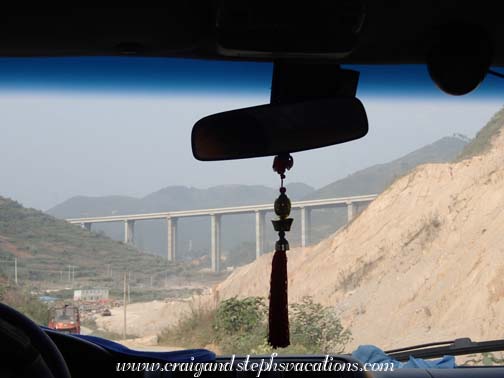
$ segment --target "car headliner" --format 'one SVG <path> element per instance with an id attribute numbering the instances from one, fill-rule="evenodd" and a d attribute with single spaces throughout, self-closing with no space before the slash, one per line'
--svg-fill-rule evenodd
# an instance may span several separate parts
<path id="1" fill-rule="evenodd" d="M 223 56 L 217 51 L 215 34 L 215 1 L 186 0 L 175 2 L 164 8 L 57 8 L 53 10 L 49 8 L 18 10 L 4 9 L 0 25 L 0 56 L 52 56 L 127 55 L 232 60 L 261 60 L 257 58 L 239 58 Z M 357 46 L 351 54 L 339 61 L 346 64 L 401 64 L 424 63 L 432 38 L 432 32 L 437 27 L 453 21 L 466 22 L 484 27 L 495 43 L 493 66 L 504 66 L 504 25 L 501 21 L 504 9 L 503 3 L 486 0 L 475 2 L 420 0 L 373 0 L 366 3 L 365 20 Z"/>

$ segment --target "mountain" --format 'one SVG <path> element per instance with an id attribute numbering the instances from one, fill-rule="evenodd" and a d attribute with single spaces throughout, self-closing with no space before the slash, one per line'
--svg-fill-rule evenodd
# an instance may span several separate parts
<path id="1" fill-rule="evenodd" d="M 95 197 L 74 197 L 49 210 L 48 213 L 60 218 L 67 218 L 135 213 L 140 213 L 236 206 L 250 204 L 271 203 L 278 194 L 278 189 L 255 185 L 222 185 L 205 189 L 177 186 L 167 187 L 141 198 L 119 196 Z M 418 165 L 428 162 L 448 162 L 458 156 L 468 141 L 462 137 L 453 136 L 443 138 L 391 162 L 373 166 L 355 173 L 318 190 L 301 183 L 289 183 L 288 192 L 291 200 L 312 199 L 375 193 L 383 191 L 392 181 L 406 173 Z M 222 247 L 224 257 L 228 258 L 231 265 L 252 261 L 255 255 L 255 221 L 253 215 L 235 215 L 222 218 Z M 177 243 L 178 255 L 188 258 L 204 256 L 209 254 L 210 227 L 208 218 L 194 218 L 180 220 Z M 161 255 L 166 254 L 166 226 L 164 221 L 138 222 L 135 226 L 135 244 L 139 249 Z M 316 242 L 328 236 L 346 223 L 346 210 L 339 208 L 314 211 L 312 223 L 312 241 Z M 102 224 L 93 226 L 94 230 L 103 232 L 110 237 L 117 240 L 123 240 L 123 226 L 119 224 Z M 290 240 L 292 246 L 300 243 L 300 224 L 298 212 L 294 211 L 292 215 L 295 221 Z M 266 231 L 266 249 L 272 249 L 275 238 L 273 231 L 267 226 Z"/>
<path id="2" fill-rule="evenodd" d="M 223 185 L 202 189 L 180 186 L 170 186 L 150 194 L 142 198 L 137 198 L 121 196 L 88 197 L 82 196 L 74 197 L 48 210 L 48 213 L 59 218 L 114 215 L 119 214 L 127 214 L 143 212 L 153 212 L 198 209 L 268 203 L 273 201 L 278 194 L 278 189 L 257 185 Z M 306 184 L 292 182 L 289 186 L 289 194 L 293 200 L 299 200 L 315 190 Z"/>
<path id="3" fill-rule="evenodd" d="M 393 347 L 466 337 L 479 340 L 500 338 L 504 331 L 501 315 L 504 311 L 504 262 L 502 258 L 504 240 L 504 110 L 501 109 L 478 136 L 466 152 L 465 158 L 452 163 L 424 164 L 398 179 L 347 226 L 316 245 L 305 249 L 292 249 L 288 254 L 289 300 L 294 303 L 309 294 L 318 302 L 335 308 L 345 326 L 351 329 L 353 337 L 351 348 L 359 344 L 375 344 L 385 349 Z M 220 300 L 236 296 L 260 296 L 267 297 L 272 254 L 266 254 L 255 262 L 236 269 L 229 277 L 213 290 Z"/>
<path id="4" fill-rule="evenodd" d="M 420 164 L 449 162 L 455 159 L 463 150 L 468 142 L 467 138 L 460 136 L 454 136 L 450 137 L 445 137 L 431 144 L 416 150 L 402 157 L 387 163 L 374 165 L 365 169 L 356 172 L 345 178 L 336 181 L 309 194 L 306 199 L 316 199 L 380 193 L 399 177 L 404 175 Z"/>
<path id="5" fill-rule="evenodd" d="M 149 277 L 149 274 L 168 270 L 160 257 L 144 255 L 136 249 L 95 233 L 91 233 L 77 226 L 73 225 L 37 210 L 25 208 L 18 203 L 0 196 L 0 275 L 14 280 L 14 259 L 17 259 L 19 280 L 33 282 L 44 282 L 44 285 L 61 285 L 69 282 L 68 276 L 74 271 L 76 280 L 93 285 L 93 281 L 101 286 L 121 281 L 123 272 L 128 271 L 140 278 Z"/>

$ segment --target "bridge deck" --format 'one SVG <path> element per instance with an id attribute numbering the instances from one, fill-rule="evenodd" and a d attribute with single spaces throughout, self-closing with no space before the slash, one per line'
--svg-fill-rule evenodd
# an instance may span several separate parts
<path id="1" fill-rule="evenodd" d="M 273 211 L 273 204 L 267 204 L 240 206 L 209 209 L 205 209 L 178 211 L 161 212 L 157 213 L 135 214 L 95 217 L 73 218 L 67 219 L 68 222 L 73 224 L 96 223 L 117 222 L 126 221 L 147 220 L 173 218 L 193 217 L 206 216 L 217 214 L 221 215 L 230 214 L 234 214 L 253 213 L 259 211 Z M 292 202 L 292 209 L 325 207 L 338 206 L 338 205 L 345 206 L 351 203 L 355 203 L 370 202 L 377 197 L 376 193 L 371 195 L 355 196 L 334 198 Z"/>

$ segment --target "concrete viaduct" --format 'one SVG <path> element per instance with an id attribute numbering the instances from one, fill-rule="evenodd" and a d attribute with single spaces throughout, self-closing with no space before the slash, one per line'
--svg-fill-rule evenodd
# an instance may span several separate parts
<path id="1" fill-rule="evenodd" d="M 211 263 L 212 271 L 220 272 L 220 253 L 221 217 L 225 215 L 255 213 L 256 219 L 256 259 L 264 252 L 264 230 L 266 212 L 273 212 L 273 204 L 265 204 L 261 205 L 254 205 L 198 210 L 175 211 L 155 213 L 122 215 L 82 218 L 72 218 L 66 220 L 72 224 L 78 224 L 91 231 L 91 224 L 98 223 L 122 222 L 124 226 L 124 242 L 133 245 L 135 221 L 166 219 L 168 241 L 167 252 L 167 261 L 175 261 L 176 255 L 177 219 L 182 218 L 211 216 Z M 316 208 L 347 207 L 347 219 L 349 223 L 356 214 L 356 205 L 370 202 L 377 198 L 376 194 L 369 195 L 313 200 L 292 202 L 292 209 L 299 209 L 301 213 L 301 244 L 303 248 L 310 244 L 311 217 L 311 211 Z"/>

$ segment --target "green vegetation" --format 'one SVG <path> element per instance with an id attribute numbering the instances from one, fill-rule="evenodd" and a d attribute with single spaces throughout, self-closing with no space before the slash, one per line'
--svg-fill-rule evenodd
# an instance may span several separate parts
<path id="1" fill-rule="evenodd" d="M 301 302 L 292 305 L 291 337 L 293 345 L 300 345 L 308 349 L 306 353 L 315 353 L 317 350 L 324 353 L 333 352 L 338 353 L 343 352 L 346 345 L 351 339 L 351 335 L 350 331 L 344 329 L 335 313 L 332 309 L 313 302 L 312 298 L 308 297 L 304 297 Z M 310 346 L 314 346 L 315 350 L 310 350 Z"/>
<path id="2" fill-rule="evenodd" d="M 168 329 L 164 331 L 160 339 L 160 343 L 190 348 L 210 345 L 218 348 L 221 353 L 245 354 L 249 353 L 258 354 L 271 352 L 271 348 L 267 343 L 267 309 L 263 298 L 253 297 L 248 297 L 243 299 L 231 298 L 224 301 L 214 310 L 208 310 L 194 309 L 188 317 L 179 323 L 178 327 Z M 290 305 L 290 318 L 291 346 L 277 352 L 285 354 L 292 353 L 316 353 L 343 352 L 346 345 L 351 339 L 351 332 L 343 328 L 340 321 L 332 309 L 313 302 L 312 298 L 304 297 L 301 302 Z"/>
<path id="3" fill-rule="evenodd" d="M 112 264 L 122 271 L 130 269 L 134 270 L 151 271 L 161 262 L 161 257 L 151 256 L 139 259 L 140 253 L 132 247 L 112 240 L 99 234 L 86 231 L 78 226 L 57 219 L 37 210 L 25 208 L 16 202 L 0 197 L 0 235 L 2 239 L 0 243 L 0 254 L 5 255 L 19 255 L 29 258 L 32 264 L 38 264 L 38 270 L 65 268 L 68 263 L 88 268 L 103 268 L 104 264 Z M 33 275 L 37 269 L 33 268 Z"/>
<path id="4" fill-rule="evenodd" d="M 20 288 L 12 287 L 4 285 L 0 285 L 0 302 L 8 305 L 14 308 L 28 317 L 38 324 L 46 325 L 48 324 L 49 310 L 46 304 L 40 301 L 29 293 Z"/>
<path id="5" fill-rule="evenodd" d="M 469 143 L 465 147 L 457 160 L 463 160 L 475 156 L 480 155 L 484 153 L 490 148 L 493 137 L 499 133 L 501 128 L 504 126 L 504 108 L 501 108 L 492 118 L 477 134 L 475 138 Z"/>
<path id="6" fill-rule="evenodd" d="M 235 298 L 233 298 L 223 301 L 216 311 L 215 318 L 215 330 L 222 334 L 232 335 L 238 333 L 250 332 L 260 326 L 264 318 L 265 312 L 265 305 L 263 299 L 258 297 L 249 297 L 242 300 Z"/>
<path id="7" fill-rule="evenodd" d="M 165 284 L 170 276 L 184 277 L 205 276 L 198 272 L 199 268 L 193 266 L 188 262 L 167 263 L 164 257 L 143 253 L 131 246 L 112 240 L 101 233 L 90 232 L 80 227 L 55 218 L 35 209 L 26 208 L 14 201 L 0 197 L 0 273 L 4 274 L 7 281 L 12 283 L 14 279 L 14 260 L 17 259 L 18 281 L 29 291 L 41 291 L 48 288 L 58 289 L 106 287 L 112 289 L 110 293 L 122 292 L 124 273 L 128 271 L 132 300 L 150 300 L 172 295 L 176 297 L 187 294 L 189 290 L 179 293 L 172 292 Z M 73 289 L 55 296 L 62 296 L 66 299 L 71 298 Z"/>

